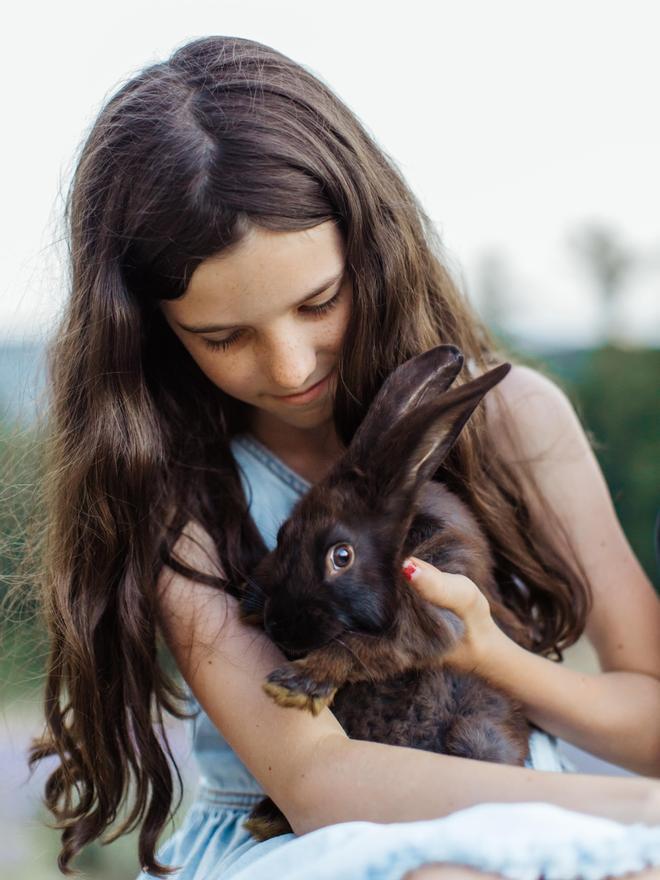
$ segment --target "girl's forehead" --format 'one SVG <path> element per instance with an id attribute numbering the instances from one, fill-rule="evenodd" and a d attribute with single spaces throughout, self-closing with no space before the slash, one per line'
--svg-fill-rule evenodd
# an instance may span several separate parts
<path id="1" fill-rule="evenodd" d="M 201 262 L 193 274 L 186 293 L 194 292 L 209 282 L 213 283 L 220 278 L 230 282 L 234 279 L 249 282 L 252 276 L 261 281 L 263 275 L 271 276 L 277 273 L 302 272 L 320 262 L 329 263 L 343 258 L 343 245 L 340 233 L 335 223 L 330 221 L 305 230 L 279 231 L 253 227 L 246 236 L 230 248 Z"/>
<path id="2" fill-rule="evenodd" d="M 178 299 L 161 301 L 161 306 L 166 316 L 179 322 L 189 324 L 223 319 L 227 324 L 244 322 L 243 313 L 266 301 L 296 301 L 342 273 L 344 264 L 344 244 L 340 230 L 333 220 L 305 230 L 276 231 L 253 226 L 246 236 L 226 251 L 206 258 L 195 269 L 184 295 Z"/>

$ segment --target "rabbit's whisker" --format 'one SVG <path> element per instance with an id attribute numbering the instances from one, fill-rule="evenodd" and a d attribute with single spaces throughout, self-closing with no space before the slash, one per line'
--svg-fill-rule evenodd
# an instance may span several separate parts
<path id="1" fill-rule="evenodd" d="M 248 575 L 245 575 L 245 580 L 250 586 L 253 589 L 261 595 L 265 595 L 264 589 L 252 578 Z"/>
<path id="2" fill-rule="evenodd" d="M 375 681 L 371 672 L 361 659 L 347 644 L 342 641 L 339 637 L 335 636 L 333 640 L 343 647 L 346 651 L 352 655 L 355 659 L 362 667 L 368 675 L 370 681 Z"/>
<path id="3" fill-rule="evenodd" d="M 396 630 L 396 621 L 393 621 L 383 632 L 371 633 L 358 630 L 348 629 L 344 630 L 346 634 L 359 636 L 361 641 L 374 640 L 380 640 L 387 639 L 391 636 L 394 637 Z"/>

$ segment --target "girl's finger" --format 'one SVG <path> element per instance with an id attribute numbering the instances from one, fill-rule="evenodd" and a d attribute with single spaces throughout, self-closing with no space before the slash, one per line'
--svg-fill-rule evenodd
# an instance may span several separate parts
<path id="1" fill-rule="evenodd" d="M 403 562 L 402 571 L 406 577 L 422 597 L 433 604 L 458 612 L 469 603 L 471 581 L 464 576 L 441 571 L 429 563 L 414 557 L 409 557 Z"/>

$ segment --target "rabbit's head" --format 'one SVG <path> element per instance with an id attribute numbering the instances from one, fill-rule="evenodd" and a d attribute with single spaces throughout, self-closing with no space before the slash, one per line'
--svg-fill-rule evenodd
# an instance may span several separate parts
<path id="1" fill-rule="evenodd" d="M 395 623 L 403 592 L 412 595 L 400 574 L 404 542 L 416 511 L 417 495 L 441 464 L 470 415 L 488 390 L 505 376 L 511 366 L 505 363 L 475 380 L 448 391 L 464 361 L 457 348 L 445 344 L 415 357 L 398 367 L 381 387 L 350 445 L 331 471 L 300 500 L 278 532 L 277 546 L 260 561 L 251 577 L 253 591 L 246 596 L 243 608 L 262 609 L 264 627 L 274 641 L 291 657 L 300 656 L 349 632 L 367 635 L 384 635 Z"/>

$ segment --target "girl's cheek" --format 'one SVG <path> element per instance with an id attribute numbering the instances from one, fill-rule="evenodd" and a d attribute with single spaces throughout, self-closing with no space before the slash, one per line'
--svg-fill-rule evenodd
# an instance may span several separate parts
<path id="1" fill-rule="evenodd" d="M 222 390 L 231 395 L 240 399 L 248 400 L 258 385 L 258 375 L 255 369 L 244 374 L 242 370 L 237 367 L 232 370 L 226 370 L 224 363 L 222 369 L 216 368 L 210 378 Z"/>
<path id="2" fill-rule="evenodd" d="M 338 308 L 334 316 L 335 320 L 327 323 L 331 326 L 325 327 L 322 336 L 326 346 L 333 347 L 337 347 L 341 344 L 349 323 L 351 314 L 351 298 L 349 295 L 345 300 Z"/>
<path id="3" fill-rule="evenodd" d="M 232 396 L 243 396 L 239 392 L 251 384 L 248 380 L 243 378 L 246 373 L 249 377 L 250 371 L 241 362 L 240 358 L 233 357 L 227 352 L 217 352 L 205 348 L 200 352 L 190 352 L 200 369 L 213 384 Z M 253 368 L 251 375 L 256 376 Z"/>

